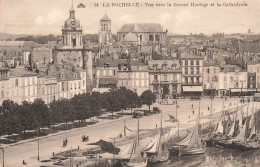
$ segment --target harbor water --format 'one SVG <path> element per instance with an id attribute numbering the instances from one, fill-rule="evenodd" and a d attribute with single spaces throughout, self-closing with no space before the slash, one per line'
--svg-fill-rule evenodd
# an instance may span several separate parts
<path id="1" fill-rule="evenodd" d="M 161 163 L 156 164 L 151 166 L 152 167 L 259 167 L 260 165 L 260 149 L 256 150 L 246 151 L 243 152 L 239 150 L 231 149 L 224 149 L 212 147 L 208 147 L 206 152 L 205 154 L 190 156 L 183 156 L 179 157 L 175 156 L 171 156 L 168 161 Z"/>

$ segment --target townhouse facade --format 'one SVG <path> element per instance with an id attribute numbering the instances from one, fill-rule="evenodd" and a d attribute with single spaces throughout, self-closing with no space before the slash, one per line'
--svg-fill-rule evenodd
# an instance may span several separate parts
<path id="1" fill-rule="evenodd" d="M 20 103 L 23 101 L 33 102 L 37 97 L 37 74 L 22 68 L 17 68 L 13 69 L 1 69 L 1 91 L 1 98 L 0 103 L 1 103 L 5 100 L 9 99 L 14 101 L 15 102 Z"/>
<path id="2" fill-rule="evenodd" d="M 235 65 L 225 65 L 221 71 L 219 73 L 219 80 L 222 82 L 219 82 L 219 89 L 220 95 L 240 95 L 247 94 L 248 92 L 248 84 L 247 71 Z"/>
<path id="3" fill-rule="evenodd" d="M 218 96 L 219 84 L 219 77 L 220 67 L 213 62 L 204 62 L 203 75 L 203 91 L 204 89 L 203 95 L 212 96 Z"/>
<path id="4" fill-rule="evenodd" d="M 156 94 L 158 98 L 170 98 L 179 96 L 181 93 L 181 75 L 182 73 L 178 62 L 171 60 L 151 60 L 153 61 L 149 61 L 149 86 L 151 91 Z"/>
<path id="5" fill-rule="evenodd" d="M 182 91 L 183 95 L 193 96 L 193 95 L 197 96 L 201 96 L 203 91 L 202 87 L 203 79 L 203 57 L 191 54 L 185 54 L 180 57 L 180 58 L 182 74 Z"/>
<path id="6" fill-rule="evenodd" d="M 149 90 L 149 77 L 148 66 L 141 63 L 141 62 L 137 60 L 127 63 L 119 63 L 117 74 L 118 79 L 117 86 L 118 87 L 125 87 L 135 92 L 139 95 L 141 95 L 145 90 Z"/>

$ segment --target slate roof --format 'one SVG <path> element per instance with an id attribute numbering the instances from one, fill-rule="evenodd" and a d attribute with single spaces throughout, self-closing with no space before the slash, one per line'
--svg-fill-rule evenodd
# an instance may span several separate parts
<path id="1" fill-rule="evenodd" d="M 135 33 L 142 32 L 163 32 L 163 28 L 162 28 L 161 24 L 157 23 L 131 23 L 129 24 L 124 24 L 118 32 L 120 33 L 124 33 L 135 32 Z"/>
<path id="2" fill-rule="evenodd" d="M 35 42 L 31 41 L 0 41 L 0 47 L 19 47 L 28 48 L 32 48 L 36 47 L 36 46 Z"/>
<path id="3" fill-rule="evenodd" d="M 113 61 L 112 57 L 109 56 L 105 56 L 99 59 L 95 62 L 93 62 L 93 66 L 96 67 L 104 67 L 104 64 L 109 64 L 110 67 L 117 67 L 118 65 L 118 61 L 114 59 Z"/>
<path id="4" fill-rule="evenodd" d="M 106 14 L 99 20 L 102 21 L 111 21 L 111 20 Z"/>
<path id="5" fill-rule="evenodd" d="M 22 77 L 33 76 L 37 76 L 37 73 L 35 73 L 24 68 L 11 68 L 9 71 L 9 76 L 12 77 Z"/>

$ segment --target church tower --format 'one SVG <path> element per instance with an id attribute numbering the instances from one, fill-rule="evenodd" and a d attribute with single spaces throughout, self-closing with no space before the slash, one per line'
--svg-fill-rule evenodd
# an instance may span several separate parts
<path id="1" fill-rule="evenodd" d="M 100 19 L 100 23 L 99 38 L 99 44 L 104 45 L 108 44 L 112 44 L 112 39 L 111 24 L 111 20 L 106 14 Z"/>
<path id="2" fill-rule="evenodd" d="M 70 10 L 70 15 L 68 20 L 67 20 L 62 28 L 63 45 L 64 47 L 73 48 L 81 48 L 83 44 L 82 41 L 82 31 L 83 31 L 81 26 L 80 25 L 80 21 L 78 21 L 75 17 L 75 10 L 73 8 L 73 3 L 72 6 Z"/>

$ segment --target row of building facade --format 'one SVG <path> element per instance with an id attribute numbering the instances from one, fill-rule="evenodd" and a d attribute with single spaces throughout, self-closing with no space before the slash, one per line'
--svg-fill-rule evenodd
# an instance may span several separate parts
<path id="1" fill-rule="evenodd" d="M 1 68 L 0 70 L 1 74 L 0 85 L 0 90 L 1 94 L 0 103 L 1 103 L 5 100 L 9 99 L 15 102 L 20 103 L 24 101 L 33 102 L 35 98 L 40 98 L 48 104 L 55 100 L 63 98 L 71 98 L 76 95 L 82 93 L 86 92 L 86 71 L 75 71 L 73 72 L 66 69 L 63 69 L 57 72 L 57 71 L 53 74 L 48 75 L 44 73 L 36 73 L 28 70 L 24 68 L 13 68 L 9 69 Z"/>
<path id="2" fill-rule="evenodd" d="M 150 90 L 156 94 L 159 98 L 174 97 L 182 95 L 185 96 L 196 96 L 205 95 L 212 96 L 241 95 L 251 95 L 260 89 L 259 71 L 260 67 L 260 64 L 252 63 L 247 65 L 247 70 L 237 65 L 232 65 L 228 64 L 221 66 L 212 61 L 204 61 L 203 57 L 191 54 L 184 54 L 179 59 L 149 60 L 147 65 L 138 60 L 119 59 L 113 61 L 111 57 L 102 58 L 93 63 L 93 73 L 94 87 L 99 88 L 111 88 L 124 86 L 136 92 L 140 95 L 144 90 Z"/>

